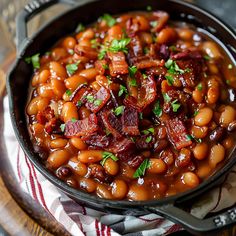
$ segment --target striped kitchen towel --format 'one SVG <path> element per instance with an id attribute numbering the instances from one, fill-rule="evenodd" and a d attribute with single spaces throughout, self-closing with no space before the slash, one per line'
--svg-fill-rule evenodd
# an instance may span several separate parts
<path id="1" fill-rule="evenodd" d="M 166 235 L 181 230 L 181 226 L 177 225 L 172 222 L 154 214 L 150 214 L 138 217 L 123 215 L 107 214 L 82 206 L 71 199 L 59 190 L 40 174 L 34 167 L 20 147 L 15 137 L 13 129 L 10 121 L 8 103 L 8 97 L 4 98 L 4 134 L 8 155 L 17 179 L 22 189 L 27 193 L 55 218 L 58 222 L 62 224 L 71 235 L 104 236 L 116 236 L 120 235 L 133 236 L 151 236 Z M 232 205 L 236 202 L 236 168 L 234 168 L 227 177 L 224 184 L 210 192 L 196 203 L 191 210 L 192 214 L 198 217 L 203 217 L 210 212 L 215 212 Z"/>

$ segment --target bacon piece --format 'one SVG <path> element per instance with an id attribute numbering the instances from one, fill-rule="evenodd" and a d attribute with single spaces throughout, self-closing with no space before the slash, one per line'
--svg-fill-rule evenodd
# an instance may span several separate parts
<path id="1" fill-rule="evenodd" d="M 128 165 L 133 168 L 138 168 L 143 161 L 144 161 L 145 157 L 141 155 L 136 155 L 138 156 L 135 156 L 129 159 L 131 160 L 128 161 Z"/>
<path id="2" fill-rule="evenodd" d="M 109 151 L 116 154 L 121 161 L 127 161 L 133 156 L 136 151 L 135 143 L 131 141 L 131 140 L 127 138 L 124 138 L 120 140 L 114 140 L 108 148 L 108 152 Z"/>
<path id="3" fill-rule="evenodd" d="M 191 145 L 192 143 L 192 142 L 188 137 L 188 135 L 185 127 L 183 122 L 177 118 L 173 119 L 171 119 L 167 121 L 166 122 L 167 132 L 169 139 L 174 146 L 179 150 L 180 149 Z"/>
<path id="4" fill-rule="evenodd" d="M 90 47 L 86 46 L 82 46 L 77 44 L 74 49 L 75 53 L 80 56 L 85 57 L 91 60 L 93 60 L 97 59 L 98 54 L 96 50 Z"/>
<path id="5" fill-rule="evenodd" d="M 76 136 L 86 136 L 90 135 L 98 130 L 99 127 L 97 123 L 97 118 L 95 114 L 90 114 L 89 117 L 82 120 L 78 120 L 74 122 L 72 121 L 67 121 L 65 124 L 65 128 L 64 135 L 69 138 Z"/>
<path id="6" fill-rule="evenodd" d="M 109 90 L 103 87 L 101 87 L 97 92 L 96 94 L 89 94 L 95 99 L 91 102 L 87 100 L 86 105 L 86 107 L 92 111 L 92 112 L 96 113 L 100 110 L 101 110 L 103 106 L 107 103 L 110 98 L 111 94 L 110 96 Z"/>
<path id="7" fill-rule="evenodd" d="M 125 59 L 125 56 L 123 52 L 118 52 L 114 53 L 112 52 L 108 52 L 107 54 L 110 60 L 111 60 L 111 64 L 109 66 L 111 76 L 115 76 L 119 74 L 127 74 L 128 72 L 128 65 Z"/>
<path id="8" fill-rule="evenodd" d="M 125 107 L 124 111 L 121 118 L 122 124 L 122 130 L 125 134 L 130 135 L 139 135 L 140 133 L 138 127 L 139 117 L 138 119 L 138 114 L 137 110 L 132 108 L 133 107 Z"/>
<path id="9" fill-rule="evenodd" d="M 79 101 L 83 103 L 84 101 L 85 103 L 85 97 L 88 93 L 88 89 L 87 85 L 83 84 L 81 84 L 73 93 L 70 98 L 70 102 L 71 100 L 77 107 L 78 105 L 78 103 Z"/>
<path id="10" fill-rule="evenodd" d="M 135 142 L 137 149 L 139 150 L 152 149 L 154 145 L 155 141 L 154 137 L 152 136 L 154 135 L 141 135 L 143 136 L 138 137 Z M 149 138 L 150 136 L 151 140 L 149 142 Z"/>
<path id="11" fill-rule="evenodd" d="M 49 121 L 55 117 L 54 112 L 53 108 L 52 110 L 50 106 L 49 106 L 45 108 L 44 111 L 41 112 L 41 111 L 38 112 L 36 116 L 36 118 L 38 122 L 39 123 L 44 125 Z"/>
<path id="12" fill-rule="evenodd" d="M 140 85 L 138 89 L 138 93 L 137 98 L 131 97 L 133 96 L 128 96 L 128 97 L 124 99 L 124 104 L 128 106 L 130 106 L 136 109 L 140 112 L 143 110 L 151 103 L 155 100 L 157 94 L 156 89 L 156 84 L 154 80 L 154 77 L 150 75 L 145 80 L 144 78 L 140 80 Z"/>
<path id="13" fill-rule="evenodd" d="M 180 52 L 171 56 L 171 59 L 175 60 L 186 59 L 202 59 L 202 55 L 201 55 L 200 51 L 194 50 L 196 51 L 184 50 L 186 51 Z"/>
<path id="14" fill-rule="evenodd" d="M 181 69 L 186 71 L 184 74 L 179 76 L 179 78 L 182 83 L 184 87 L 195 87 L 198 79 L 201 74 L 202 70 L 202 60 L 190 59 L 188 60 L 177 60 L 176 62 Z"/>
<path id="15" fill-rule="evenodd" d="M 86 144 L 91 145 L 96 147 L 105 148 L 109 146 L 111 139 L 111 137 L 109 136 L 97 133 L 95 134 L 93 134 L 89 136 L 83 137 L 82 138 L 83 142 L 84 140 Z"/>
<path id="16" fill-rule="evenodd" d="M 101 116 L 102 116 L 102 120 L 107 130 L 116 138 L 121 138 L 122 136 L 122 125 L 120 120 L 110 111 L 104 111 Z"/>
<path id="17" fill-rule="evenodd" d="M 163 65 L 162 61 L 155 59 L 151 59 L 152 58 L 148 59 L 145 59 L 141 61 L 134 64 L 138 69 L 144 69 L 154 67 L 161 66 Z"/>
<path id="18" fill-rule="evenodd" d="M 108 67 L 106 60 L 97 60 L 95 63 L 95 67 L 100 75 L 104 75 L 106 68 L 107 65 Z"/>

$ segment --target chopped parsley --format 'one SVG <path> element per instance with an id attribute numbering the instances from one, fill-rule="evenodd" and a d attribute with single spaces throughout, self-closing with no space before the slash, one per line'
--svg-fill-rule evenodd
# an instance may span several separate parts
<path id="1" fill-rule="evenodd" d="M 137 86 L 137 82 L 136 79 L 132 79 L 129 81 L 129 85 L 135 87 Z"/>
<path id="2" fill-rule="evenodd" d="M 108 26 L 111 27 L 116 24 L 116 19 L 114 18 L 109 14 L 105 14 L 100 18 L 105 21 Z"/>
<path id="3" fill-rule="evenodd" d="M 165 63 L 165 66 L 168 70 L 169 73 L 174 74 L 182 74 L 186 72 L 190 72 L 190 69 L 188 68 L 185 70 L 184 70 L 180 68 L 179 67 L 177 63 L 171 59 L 167 59 L 169 60 Z"/>
<path id="4" fill-rule="evenodd" d="M 139 114 L 139 119 L 142 120 L 143 118 L 143 113 L 141 111 Z"/>
<path id="5" fill-rule="evenodd" d="M 153 110 L 152 110 L 154 114 L 158 117 L 160 117 L 162 114 L 162 110 L 160 106 L 160 101 L 157 101 L 154 106 Z"/>
<path id="6" fill-rule="evenodd" d="M 38 53 L 30 57 L 25 58 L 25 62 L 29 64 L 32 63 L 34 69 L 39 69 L 40 67 L 40 56 L 39 58 L 40 54 Z"/>
<path id="7" fill-rule="evenodd" d="M 169 85 L 173 85 L 174 80 L 173 76 L 169 75 L 165 75 L 165 79 L 166 78 Z"/>
<path id="8" fill-rule="evenodd" d="M 150 25 L 154 28 L 158 25 L 158 21 L 152 21 L 151 20 Z"/>
<path id="9" fill-rule="evenodd" d="M 170 102 L 171 100 L 171 99 L 167 93 L 163 93 L 163 97 L 165 101 L 166 102 Z"/>
<path id="10" fill-rule="evenodd" d="M 193 139 L 192 135 L 188 134 L 186 136 L 187 141 L 189 141 Z"/>
<path id="11" fill-rule="evenodd" d="M 77 121 L 77 119 L 76 118 L 72 118 L 71 120 L 73 123 Z"/>
<path id="12" fill-rule="evenodd" d="M 71 56 L 72 55 L 74 54 L 74 50 L 73 49 L 69 49 L 68 52 Z"/>
<path id="13" fill-rule="evenodd" d="M 178 100 L 176 100 L 178 99 L 174 100 L 171 104 L 173 111 L 173 112 L 177 112 L 181 105 L 182 104 L 177 103 Z"/>
<path id="14" fill-rule="evenodd" d="M 118 94 L 119 97 L 123 95 L 123 94 L 127 94 L 128 92 L 125 86 L 121 85 L 120 86 Z"/>
<path id="15" fill-rule="evenodd" d="M 152 139 L 152 136 L 148 136 L 145 140 L 146 143 L 150 143 Z"/>
<path id="16" fill-rule="evenodd" d="M 80 102 L 79 100 L 77 103 L 77 107 L 78 105 L 80 107 L 82 104 L 81 100 Z"/>
<path id="17" fill-rule="evenodd" d="M 233 69 L 233 65 L 232 64 L 228 64 L 228 69 L 231 69 L 229 70 Z"/>
<path id="18" fill-rule="evenodd" d="M 150 166 L 150 161 L 149 159 L 145 159 L 140 165 L 136 171 L 135 172 L 133 176 L 134 178 L 138 178 L 145 175 L 146 169 L 148 169 Z"/>
<path id="19" fill-rule="evenodd" d="M 79 61 L 76 63 L 72 64 L 68 64 L 66 65 L 66 69 L 69 74 L 69 75 L 73 75 L 78 69 L 78 64 L 81 62 Z"/>
<path id="20" fill-rule="evenodd" d="M 110 69 L 109 68 L 107 64 L 103 64 L 102 66 L 104 70 L 105 69 L 106 71 L 106 69 Z"/>
<path id="21" fill-rule="evenodd" d="M 128 67 L 129 75 L 131 78 L 134 78 L 137 71 L 138 70 L 136 66 L 131 66 L 133 67 Z"/>
<path id="22" fill-rule="evenodd" d="M 144 133 L 143 134 L 147 135 L 151 133 L 152 134 L 154 134 L 154 128 L 152 127 L 150 128 L 149 128 L 140 132 Z"/>
<path id="23" fill-rule="evenodd" d="M 149 52 L 149 48 L 148 47 L 144 47 L 143 52 L 145 53 L 143 54 L 148 54 Z"/>
<path id="24" fill-rule="evenodd" d="M 124 38 L 119 40 L 115 39 L 111 42 L 110 48 L 109 46 L 109 51 L 114 52 L 119 52 L 119 51 L 123 52 L 127 54 L 128 52 L 127 44 L 128 45 L 130 43 L 131 39 L 129 38 Z"/>
<path id="25" fill-rule="evenodd" d="M 200 83 L 197 85 L 197 89 L 200 91 L 202 91 L 203 88 L 202 83 Z"/>
<path id="26" fill-rule="evenodd" d="M 97 98 L 94 102 L 95 107 L 96 106 L 100 106 L 102 102 L 102 100 L 98 99 Z"/>
<path id="27" fill-rule="evenodd" d="M 169 47 L 170 50 L 174 52 L 178 50 L 177 49 L 175 45 L 173 45 Z"/>
<path id="28" fill-rule="evenodd" d="M 152 7 L 150 5 L 146 7 L 147 11 L 152 11 Z"/>
<path id="29" fill-rule="evenodd" d="M 100 51 L 98 55 L 98 59 L 100 60 L 104 58 L 106 54 L 107 50 L 104 46 Z"/>
<path id="30" fill-rule="evenodd" d="M 91 103 L 93 103 L 95 100 L 94 96 L 90 94 L 86 96 L 87 101 Z"/>
<path id="31" fill-rule="evenodd" d="M 147 75 L 143 73 L 143 75 L 142 73 L 143 79 L 147 79 L 149 77 Z"/>
<path id="32" fill-rule="evenodd" d="M 124 106 L 122 105 L 123 106 L 119 106 L 114 110 L 114 114 L 117 116 L 123 113 L 124 111 Z"/>
<path id="33" fill-rule="evenodd" d="M 93 39 L 89 42 L 91 42 L 91 47 L 97 49 L 100 45 L 100 43 L 96 40 L 98 39 Z"/>
<path id="34" fill-rule="evenodd" d="M 205 55 L 202 57 L 206 60 L 210 60 L 212 58 L 210 56 L 206 55 Z"/>
<path id="35" fill-rule="evenodd" d="M 200 111 L 195 110 L 193 115 L 196 116 L 199 112 Z"/>
<path id="36" fill-rule="evenodd" d="M 79 23 L 75 31 L 77 33 L 81 32 L 85 30 L 85 26 L 81 23 Z"/>
<path id="37" fill-rule="evenodd" d="M 70 96 L 72 95 L 72 91 L 68 89 L 67 91 L 66 89 L 66 93 L 69 97 Z"/>
<path id="38" fill-rule="evenodd" d="M 65 124 L 61 124 L 60 127 L 61 131 L 64 132 L 65 130 Z"/>
<path id="39" fill-rule="evenodd" d="M 103 167 L 104 165 L 108 158 L 109 159 L 110 158 L 114 161 L 118 161 L 119 160 L 113 153 L 109 152 L 103 152 L 102 154 L 102 158 L 103 158 L 101 162 L 100 162 Z"/>

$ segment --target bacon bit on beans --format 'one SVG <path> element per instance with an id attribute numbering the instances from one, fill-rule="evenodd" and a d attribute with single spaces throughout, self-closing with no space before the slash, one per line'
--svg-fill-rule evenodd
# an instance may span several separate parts
<path id="1" fill-rule="evenodd" d="M 67 121 L 65 125 L 65 129 L 64 134 L 67 138 L 78 136 L 86 136 L 91 134 L 97 131 L 99 127 L 98 128 L 97 122 L 97 118 L 95 114 L 91 114 L 89 117 L 82 120 L 71 121 Z"/>

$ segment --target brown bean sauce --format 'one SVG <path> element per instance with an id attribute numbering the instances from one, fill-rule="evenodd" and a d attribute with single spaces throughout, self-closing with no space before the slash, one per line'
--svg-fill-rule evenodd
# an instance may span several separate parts
<path id="1" fill-rule="evenodd" d="M 87 27 L 79 25 L 77 33 L 59 40 L 49 52 L 39 56 L 35 55 L 25 60 L 33 64 L 35 71 L 31 82 L 32 88 L 26 110 L 29 130 L 35 149 L 48 169 L 61 179 L 71 186 L 106 199 L 127 199 L 132 201 L 164 198 L 196 187 L 221 167 L 234 147 L 235 140 L 236 106 L 235 102 L 236 74 L 235 67 L 223 46 L 207 32 L 185 23 L 169 21 L 169 15 L 165 12 L 157 11 L 155 12 L 134 12 L 115 17 L 105 14 L 95 23 Z"/>

